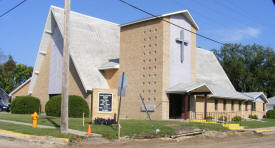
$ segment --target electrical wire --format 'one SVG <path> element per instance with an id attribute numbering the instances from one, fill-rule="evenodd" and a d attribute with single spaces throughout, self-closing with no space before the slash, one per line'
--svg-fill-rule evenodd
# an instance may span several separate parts
<path id="1" fill-rule="evenodd" d="M 15 6 L 10 9 L 2 14 L 1 13 L 0 18 L 4 16 L 16 8 L 28 0 L 24 0 L 22 1 Z"/>
<path id="2" fill-rule="evenodd" d="M 123 0 L 118 0 L 123 3 L 124 3 L 129 6 L 142 12 L 152 16 L 153 17 L 165 22 L 177 27 L 187 31 L 193 34 L 197 34 L 196 35 L 206 39 L 222 45 L 226 45 L 225 44 L 221 42 L 214 39 L 212 39 L 203 35 L 196 33 L 181 26 L 166 20 L 161 17 L 155 15 L 147 11 L 137 7 L 138 6 L 135 6 Z"/>

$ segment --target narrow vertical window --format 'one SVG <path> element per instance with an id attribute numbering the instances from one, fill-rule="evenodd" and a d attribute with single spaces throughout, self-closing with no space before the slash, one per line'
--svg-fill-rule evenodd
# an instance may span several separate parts
<path id="1" fill-rule="evenodd" d="M 223 109 L 225 112 L 226 108 L 226 100 L 224 100 L 223 103 Z"/>
<path id="2" fill-rule="evenodd" d="M 252 104 L 252 111 L 256 111 L 256 103 L 254 101 Z"/>
<path id="3" fill-rule="evenodd" d="M 218 109 L 218 100 L 215 100 L 215 111 L 219 110 Z"/>
<path id="4" fill-rule="evenodd" d="M 239 111 L 243 110 L 241 109 L 242 103 L 243 102 L 239 101 Z"/>
<path id="5" fill-rule="evenodd" d="M 245 111 L 248 111 L 248 102 L 246 102 L 245 105 Z"/>
<path id="6" fill-rule="evenodd" d="M 231 110 L 234 111 L 234 101 L 232 99 L 231 104 Z"/>
<path id="7" fill-rule="evenodd" d="M 267 110 L 265 108 L 265 103 L 263 103 L 263 111 Z"/>

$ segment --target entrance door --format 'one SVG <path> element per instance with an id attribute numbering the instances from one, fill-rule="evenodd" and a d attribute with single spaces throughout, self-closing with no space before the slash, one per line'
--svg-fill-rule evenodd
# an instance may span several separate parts
<path id="1" fill-rule="evenodd" d="M 169 94 L 169 118 L 172 119 L 189 119 L 190 102 L 188 97 L 185 97 L 185 95 L 177 94 Z"/>
<path id="2" fill-rule="evenodd" d="M 182 118 L 183 104 L 183 100 L 182 95 L 176 94 L 169 94 L 169 118 L 172 119 L 180 119 Z"/>

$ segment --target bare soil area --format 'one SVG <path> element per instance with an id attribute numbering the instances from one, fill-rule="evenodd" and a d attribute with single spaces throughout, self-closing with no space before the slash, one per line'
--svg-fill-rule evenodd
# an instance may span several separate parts
<path id="1" fill-rule="evenodd" d="M 89 141 L 84 141 L 80 143 L 75 143 L 68 145 L 60 145 L 47 143 L 35 142 L 28 142 L 20 140 L 11 139 L 3 137 L 0 137 L 0 147 L 11 148 L 38 148 L 36 147 L 43 148 L 93 148 L 91 147 L 100 148 L 148 148 L 146 147 L 153 148 L 177 148 L 181 147 L 188 148 L 221 148 L 219 147 L 228 148 L 242 148 L 246 147 L 253 148 L 257 148 L 261 147 L 266 148 L 275 148 L 275 133 L 263 134 L 255 134 L 248 132 L 244 133 L 232 132 L 207 132 L 202 135 L 187 137 L 182 137 L 175 139 L 166 138 L 144 139 L 131 139 L 123 138 L 120 142 L 116 141 L 103 141 L 99 142 L 98 139 L 89 139 Z"/>
<path id="2" fill-rule="evenodd" d="M 141 140 L 133 140 L 110 143 L 99 145 L 88 144 L 78 145 L 79 148 L 88 148 L 92 147 L 101 148 L 144 148 L 148 147 L 153 148 L 177 148 L 181 147 L 188 148 L 221 148 L 219 147 L 228 148 L 245 148 L 243 147 L 256 148 L 262 147 L 265 148 L 275 148 L 275 133 L 271 134 L 264 134 L 242 133 L 211 133 L 211 132 L 206 134 L 198 136 L 186 137 L 178 138 L 173 140 L 166 138 L 151 139 Z"/>

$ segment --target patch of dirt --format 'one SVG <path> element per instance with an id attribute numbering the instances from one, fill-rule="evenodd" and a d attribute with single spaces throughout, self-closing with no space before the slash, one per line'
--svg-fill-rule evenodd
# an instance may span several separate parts
<path id="1" fill-rule="evenodd" d="M 175 125 L 171 124 L 166 126 L 172 128 L 176 130 L 176 134 L 180 134 L 193 132 L 202 131 L 201 129 L 195 127 L 185 126 Z"/>

